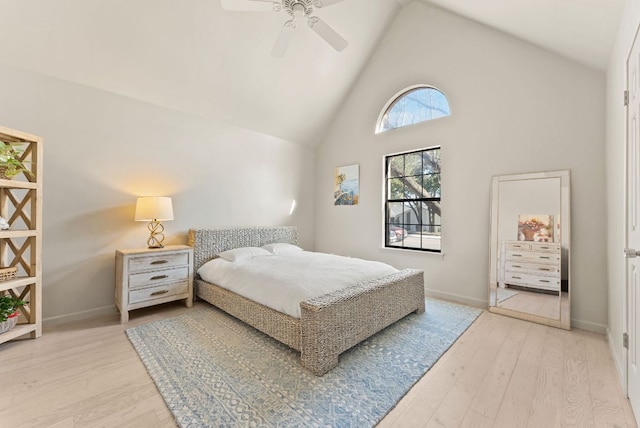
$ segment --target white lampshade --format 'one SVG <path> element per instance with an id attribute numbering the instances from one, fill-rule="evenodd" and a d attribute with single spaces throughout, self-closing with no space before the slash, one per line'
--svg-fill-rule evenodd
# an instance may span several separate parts
<path id="1" fill-rule="evenodd" d="M 174 219 L 172 204 L 172 201 L 170 197 L 138 197 L 136 205 L 135 221 L 151 221 L 156 220 L 161 221 Z"/>

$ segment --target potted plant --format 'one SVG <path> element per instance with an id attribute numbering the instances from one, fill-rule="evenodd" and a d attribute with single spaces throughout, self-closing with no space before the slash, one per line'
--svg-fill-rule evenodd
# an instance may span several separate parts
<path id="1" fill-rule="evenodd" d="M 0 334 L 5 332 L 9 330 L 14 327 L 17 322 L 19 314 L 19 308 L 25 305 L 25 302 L 7 295 L 3 296 L 0 296 Z"/>
<path id="2" fill-rule="evenodd" d="M 33 175 L 30 169 L 28 169 L 23 161 L 19 158 L 23 151 L 24 150 L 9 143 L 0 141 L 0 178 L 6 178 L 10 179 L 22 172 L 31 176 Z"/>

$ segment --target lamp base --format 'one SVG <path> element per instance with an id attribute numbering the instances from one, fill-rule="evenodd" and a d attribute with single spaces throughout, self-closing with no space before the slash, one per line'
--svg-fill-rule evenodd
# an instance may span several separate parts
<path id="1" fill-rule="evenodd" d="M 163 248 L 164 234 L 164 227 L 158 220 L 154 220 L 149 222 L 147 226 L 150 232 L 150 235 L 147 241 L 148 248 L 152 249 L 155 248 Z"/>

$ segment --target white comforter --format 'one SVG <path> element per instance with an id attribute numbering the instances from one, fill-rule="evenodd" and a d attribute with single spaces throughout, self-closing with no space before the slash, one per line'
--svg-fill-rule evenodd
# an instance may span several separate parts
<path id="1" fill-rule="evenodd" d="M 377 278 L 398 272 L 396 268 L 384 263 L 314 252 L 301 251 L 295 253 L 280 255 L 259 256 L 246 260 L 232 262 L 219 258 L 209 261 L 198 270 L 200 277 L 205 280 L 278 311 L 300 319 L 300 302 L 360 283 L 365 280 Z"/>

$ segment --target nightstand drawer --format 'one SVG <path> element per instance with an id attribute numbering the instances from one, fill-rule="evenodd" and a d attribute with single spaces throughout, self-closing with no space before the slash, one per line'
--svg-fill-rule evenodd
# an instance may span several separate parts
<path id="1" fill-rule="evenodd" d="M 139 272 L 149 270 L 163 269 L 180 266 L 185 266 L 189 264 L 189 254 L 185 252 L 173 254 L 168 254 L 146 255 L 142 257 L 134 257 L 129 260 L 129 272 Z"/>
<path id="2" fill-rule="evenodd" d="M 185 266 L 180 268 L 172 269 L 154 270 L 156 271 L 139 273 L 129 275 L 129 289 L 153 285 L 170 283 L 188 279 L 189 275 L 189 268 Z"/>
<path id="3" fill-rule="evenodd" d="M 188 293 L 189 285 L 188 280 L 180 282 L 139 289 L 129 292 L 129 304 L 133 304 L 146 301 L 168 297 Z"/>

